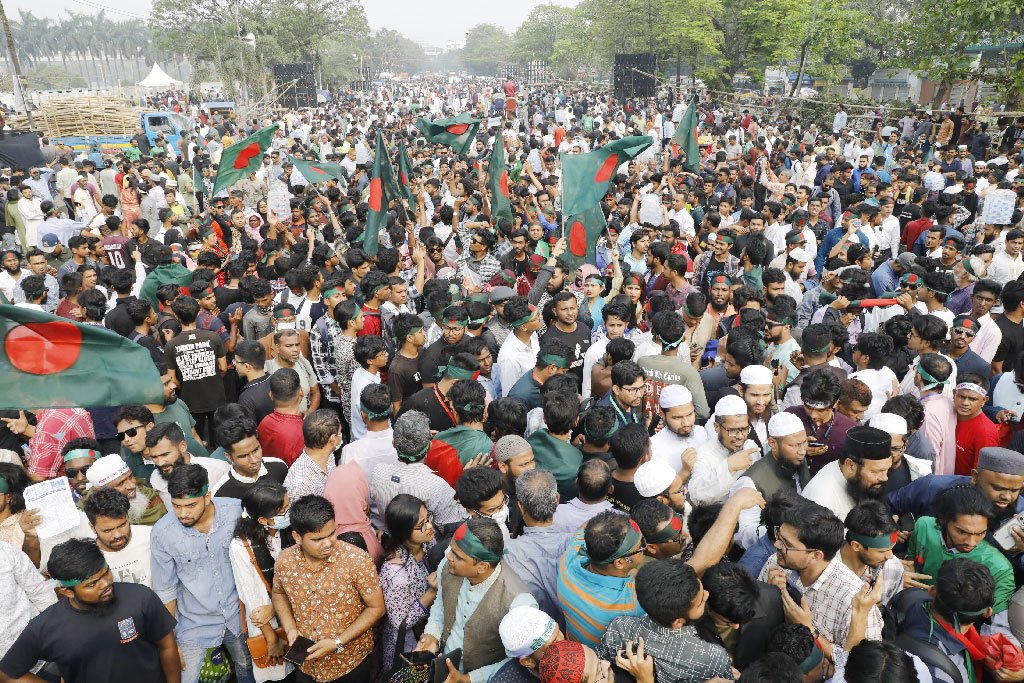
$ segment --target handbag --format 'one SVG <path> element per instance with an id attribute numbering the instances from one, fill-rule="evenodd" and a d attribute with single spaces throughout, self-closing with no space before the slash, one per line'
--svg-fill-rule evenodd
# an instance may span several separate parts
<path id="1" fill-rule="evenodd" d="M 269 654 L 269 647 L 265 635 L 261 633 L 258 635 L 246 638 L 246 645 L 249 651 L 255 667 L 260 668 L 268 668 L 274 665 Z M 259 566 L 248 542 L 243 543 L 256 570 L 268 592 L 271 590 Z M 244 602 L 240 601 L 241 621 L 243 629 L 248 632 Z M 273 630 L 279 640 L 288 640 L 284 628 L 278 627 Z"/>

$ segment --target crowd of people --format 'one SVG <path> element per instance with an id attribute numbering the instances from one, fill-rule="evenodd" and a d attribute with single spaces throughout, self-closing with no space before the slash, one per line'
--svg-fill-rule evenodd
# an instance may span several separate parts
<path id="1" fill-rule="evenodd" d="M 868 131 L 849 128 L 842 108 L 829 126 L 761 116 L 695 95 L 699 160 L 674 142 L 688 102 L 616 101 L 597 91 L 518 89 L 514 83 L 422 81 L 337 96 L 321 107 L 250 120 L 206 112 L 173 93 L 162 104 L 195 119 L 180 143 L 139 133 L 124 151 L 97 164 L 41 139 L 45 167 L 2 170 L 5 198 L 0 298 L 7 303 L 108 330 L 146 348 L 161 378 L 163 401 L 147 405 L 31 406 L 0 412 L 0 681 L 196 681 L 599 683 L 1024 681 L 1024 433 L 1023 118 L 995 136 L 962 109 L 880 115 Z M 651 146 L 610 173 L 596 258 L 575 268 L 564 237 L 562 161 L 630 135 L 651 137 Z M 411 160 L 408 197 L 392 199 L 377 239 L 366 240 L 375 155 L 396 155 L 404 141 Z M 226 149 L 274 122 L 279 127 L 257 170 L 217 195 L 213 183 Z M 65 477 L 79 512 L 75 529 L 43 534 L 45 513 L 26 502 L 27 486 Z M 415 121 L 450 118 L 465 111 L 482 122 L 466 153 L 427 140 Z M 508 161 L 512 218 L 496 217 L 487 160 L 500 137 Z M 320 182 L 296 169 L 295 160 L 338 164 L 341 176 Z"/>

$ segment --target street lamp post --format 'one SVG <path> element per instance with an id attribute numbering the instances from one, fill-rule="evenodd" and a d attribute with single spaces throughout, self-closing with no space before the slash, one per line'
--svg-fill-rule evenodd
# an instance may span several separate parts
<path id="1" fill-rule="evenodd" d="M 0 22 L 2 25 L 11 62 L 14 72 L 14 85 L 16 93 L 16 101 L 18 92 L 24 104 L 28 125 L 30 130 L 34 127 L 30 104 L 25 93 L 24 81 L 19 58 L 14 41 L 10 25 L 4 8 L 2 2 L 0 2 Z"/>

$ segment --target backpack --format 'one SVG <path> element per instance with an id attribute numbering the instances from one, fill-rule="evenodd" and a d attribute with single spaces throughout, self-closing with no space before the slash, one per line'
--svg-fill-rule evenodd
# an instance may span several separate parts
<path id="1" fill-rule="evenodd" d="M 928 666 L 944 673 L 954 683 L 973 683 L 963 681 L 960 671 L 946 653 L 936 645 L 912 637 L 904 631 L 905 616 L 913 609 L 924 609 L 924 604 L 932 599 L 926 590 L 918 588 L 909 588 L 901 591 L 893 597 L 883 615 L 886 625 L 883 629 L 883 638 L 887 640 L 895 633 L 894 642 L 906 652 L 916 656 Z"/>

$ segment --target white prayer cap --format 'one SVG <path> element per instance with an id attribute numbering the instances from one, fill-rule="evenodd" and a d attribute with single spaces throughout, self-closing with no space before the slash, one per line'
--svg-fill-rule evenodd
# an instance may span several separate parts
<path id="1" fill-rule="evenodd" d="M 717 403 L 715 407 L 714 413 L 716 417 L 721 417 L 747 415 L 748 409 L 746 402 L 737 395 L 728 395 L 720 399 Z"/>
<path id="2" fill-rule="evenodd" d="M 527 605 L 520 605 L 510 610 L 501 620 L 499 627 L 499 635 L 507 655 L 513 658 L 528 657 L 545 645 L 557 628 L 556 622 L 544 612 L 534 607 Z"/>
<path id="3" fill-rule="evenodd" d="M 772 372 L 768 367 L 758 364 L 745 366 L 741 371 L 740 376 L 740 383 L 746 386 L 757 385 L 773 385 L 773 376 Z"/>
<path id="4" fill-rule="evenodd" d="M 905 436 L 908 432 L 907 422 L 904 418 L 898 415 L 890 413 L 880 413 L 871 417 L 868 422 L 868 426 L 876 428 L 891 434 L 900 435 Z"/>
<path id="5" fill-rule="evenodd" d="M 665 462 L 659 461 L 649 461 L 639 466 L 634 474 L 634 485 L 640 495 L 646 498 L 654 497 L 663 493 L 669 488 L 677 476 L 675 470 Z"/>
<path id="6" fill-rule="evenodd" d="M 108 485 L 130 471 L 128 467 L 118 454 L 108 454 L 97 459 L 87 471 L 86 476 L 89 483 L 94 487 L 102 487 Z"/>
<path id="7" fill-rule="evenodd" d="M 805 431 L 805 426 L 798 416 L 792 413 L 786 412 L 778 412 L 769 419 L 767 427 L 769 436 L 775 438 L 779 438 Z"/>
<path id="8" fill-rule="evenodd" d="M 662 388 L 659 398 L 659 404 L 662 409 L 669 409 L 675 407 L 692 403 L 693 399 L 692 394 L 685 386 L 673 384 L 668 384 Z"/>
<path id="9" fill-rule="evenodd" d="M 798 247 L 788 252 L 787 257 L 792 259 L 795 261 L 803 263 L 809 263 L 814 259 L 809 252 L 801 247 Z"/>

